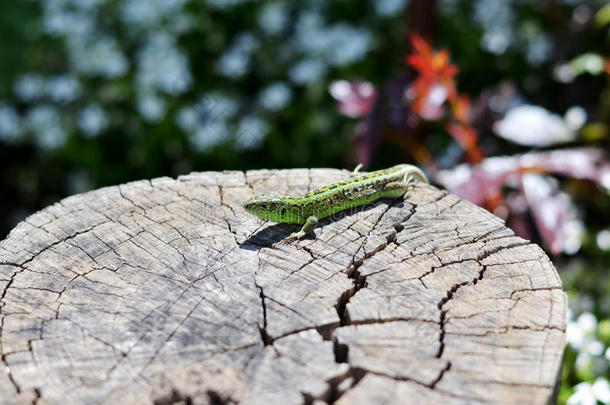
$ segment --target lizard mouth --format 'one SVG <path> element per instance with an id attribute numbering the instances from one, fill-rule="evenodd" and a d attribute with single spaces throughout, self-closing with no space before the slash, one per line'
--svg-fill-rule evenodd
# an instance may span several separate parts
<path id="1" fill-rule="evenodd" d="M 245 211 L 251 214 L 259 216 L 259 213 L 260 209 L 256 204 L 248 202 L 244 206 Z"/>
<path id="2" fill-rule="evenodd" d="M 263 204 L 258 201 L 254 200 L 256 199 L 252 199 L 250 200 L 244 204 L 244 207 L 245 211 L 253 215 L 266 219 L 268 215 L 267 216 L 267 211 L 268 207 L 267 204 Z"/>

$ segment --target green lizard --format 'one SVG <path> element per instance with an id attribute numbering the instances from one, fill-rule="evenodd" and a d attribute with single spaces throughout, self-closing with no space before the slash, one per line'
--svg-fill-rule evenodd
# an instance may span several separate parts
<path id="1" fill-rule="evenodd" d="M 419 168 L 406 164 L 400 164 L 387 169 L 372 172 L 356 177 L 349 178 L 312 191 L 298 198 L 268 194 L 257 195 L 245 203 L 244 207 L 246 211 L 258 217 L 276 222 L 302 224 L 301 230 L 290 235 L 287 239 L 302 238 L 311 232 L 317 225 L 319 219 L 325 218 L 337 212 L 369 203 L 381 198 L 387 197 L 396 198 L 402 196 L 412 184 L 418 181 L 428 183 L 426 176 Z"/>

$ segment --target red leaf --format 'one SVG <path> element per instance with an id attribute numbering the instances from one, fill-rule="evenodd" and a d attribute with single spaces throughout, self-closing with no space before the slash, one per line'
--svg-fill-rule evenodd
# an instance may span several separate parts
<path id="1" fill-rule="evenodd" d="M 468 98 L 458 94 L 454 79 L 458 71 L 457 66 L 450 64 L 450 53 L 445 49 L 435 52 L 430 44 L 417 35 L 412 35 L 411 40 L 415 52 L 405 58 L 406 63 L 413 67 L 420 75 L 413 83 L 411 89 L 413 94 L 411 106 L 413 111 L 426 120 L 436 121 L 442 119 L 445 115 L 445 106 L 448 100 L 456 123 L 451 121 L 445 125 L 446 129 L 467 152 L 470 161 L 474 163 L 480 162 L 484 156 L 482 149 L 477 145 L 478 133 L 470 124 L 470 102 Z"/>
<path id="2" fill-rule="evenodd" d="M 470 121 L 471 109 L 471 105 L 470 100 L 468 96 L 461 95 L 457 97 L 456 101 L 453 105 L 453 112 L 454 116 L 458 122 L 465 123 L 469 123 Z"/>
<path id="3" fill-rule="evenodd" d="M 428 58 L 430 58 L 433 52 L 433 48 L 431 46 L 428 41 L 424 40 L 420 35 L 416 34 L 412 34 L 410 37 L 411 43 L 416 52 Z"/>
<path id="4" fill-rule="evenodd" d="M 430 75 L 434 74 L 433 70 L 430 68 L 430 64 L 428 60 L 419 54 L 410 54 L 405 59 L 406 63 L 410 65 L 422 75 Z"/>
<path id="5" fill-rule="evenodd" d="M 478 138 L 478 134 L 476 130 L 470 126 L 459 123 L 450 122 L 445 127 L 446 129 L 467 153 L 469 158 L 472 163 L 477 163 L 483 160 L 484 154 L 477 142 Z"/>

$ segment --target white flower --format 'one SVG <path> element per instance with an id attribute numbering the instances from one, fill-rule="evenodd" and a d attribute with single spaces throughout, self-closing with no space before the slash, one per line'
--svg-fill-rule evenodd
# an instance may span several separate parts
<path id="1" fill-rule="evenodd" d="M 315 82 L 321 79 L 326 73 L 326 65 L 319 60 L 315 60 L 309 59 L 310 60 L 305 60 L 298 63 L 291 68 L 288 74 L 292 81 L 298 84 L 307 84 Z"/>
<path id="2" fill-rule="evenodd" d="M 67 135 L 61 124 L 61 118 L 56 108 L 49 105 L 39 105 L 30 110 L 27 114 L 26 119 L 26 123 L 29 129 L 35 134 L 37 145 L 44 149 L 56 149 L 64 145 L 67 137 Z"/>
<path id="3" fill-rule="evenodd" d="M 496 28 L 489 31 L 485 32 L 481 40 L 481 47 L 485 50 L 489 52 L 497 55 L 502 54 L 507 50 L 511 42 L 512 33 L 511 30 L 505 29 L 500 29 Z"/>
<path id="4" fill-rule="evenodd" d="M 187 0 L 128 0 L 122 3 L 120 18 L 128 25 L 143 28 L 157 28 L 165 22 L 170 22 L 179 19 L 184 19 L 182 12 L 183 7 Z M 183 27 L 184 29 L 188 28 L 188 25 Z M 180 30 L 173 32 L 182 32 Z"/>
<path id="5" fill-rule="evenodd" d="M 7 142 L 11 142 L 17 139 L 21 133 L 21 129 L 20 120 L 18 115 L 15 109 L 11 106 L 1 103 L 0 104 L 0 140 Z"/>
<path id="6" fill-rule="evenodd" d="M 268 130 L 268 123 L 257 116 L 246 116 L 240 121 L 237 132 L 236 145 L 239 149 L 253 149 L 260 146 Z"/>
<path id="7" fill-rule="evenodd" d="M 598 378 L 593 385 L 593 391 L 597 400 L 605 404 L 610 403 L 610 384 L 606 379 L 602 378 Z"/>
<path id="8" fill-rule="evenodd" d="M 269 34 L 278 34 L 285 28 L 289 20 L 289 10 L 286 3 L 282 2 L 267 2 L 262 7 L 259 13 L 258 20 L 259 27 Z"/>
<path id="9" fill-rule="evenodd" d="M 191 107 L 182 107 L 177 113 L 175 119 L 176 124 L 184 131 L 194 131 L 198 125 L 199 119 L 198 114 L 195 108 Z"/>
<path id="10" fill-rule="evenodd" d="M 579 327 L 577 323 L 573 322 L 569 322 L 567 326 L 566 335 L 568 344 L 573 348 L 577 350 L 582 346 L 585 339 L 585 334 L 581 328 Z"/>
<path id="11" fill-rule="evenodd" d="M 606 404 L 610 403 L 610 385 L 606 379 L 599 378 L 592 384 L 585 382 L 580 383 L 575 386 L 575 392 L 567 399 L 567 405 L 596 405 L 598 401 Z"/>
<path id="12" fill-rule="evenodd" d="M 78 71 L 84 74 L 94 76 L 101 76 L 107 78 L 111 78 L 121 76 L 127 71 L 129 65 L 127 58 L 123 55 L 115 38 L 102 35 L 93 35 L 89 37 L 72 36 L 68 38 L 69 57 L 74 68 Z"/>
<path id="13" fill-rule="evenodd" d="M 570 346 L 579 352 L 594 356 L 599 356 L 603 351 L 603 344 L 600 349 L 601 343 L 595 339 L 595 332 L 597 328 L 597 318 L 590 312 L 583 312 L 576 321 L 569 320 L 566 333 L 567 337 L 567 341 Z"/>
<path id="14" fill-rule="evenodd" d="M 553 70 L 553 75 L 556 80 L 563 83 L 569 83 L 573 82 L 576 77 L 578 73 L 570 63 L 564 63 L 560 64 L 556 64 Z"/>
<path id="15" fill-rule="evenodd" d="M 591 356 L 600 356 L 603 352 L 604 354 L 604 344 L 599 341 L 595 339 L 591 339 L 593 340 L 588 341 L 586 345 L 586 346 L 581 350 L 586 352 Z"/>
<path id="16" fill-rule="evenodd" d="M 224 76 L 234 79 L 240 78 L 248 72 L 249 68 L 250 59 L 247 53 L 239 51 L 231 51 L 222 55 L 217 65 L 217 71 Z"/>
<path id="17" fill-rule="evenodd" d="M 228 9 L 245 2 L 249 0 L 207 0 L 207 4 L 211 7 L 221 10 Z"/>
<path id="18" fill-rule="evenodd" d="M 46 94 L 54 101 L 60 104 L 66 104 L 71 102 L 80 96 L 81 92 L 80 84 L 76 78 L 70 75 L 60 75 L 53 78 L 49 79 L 46 85 Z"/>
<path id="19" fill-rule="evenodd" d="M 514 34 L 512 29 L 514 16 L 511 7 L 511 3 L 507 1 L 485 0 L 480 0 L 476 2 L 474 9 L 474 20 L 480 25 L 484 32 L 481 42 L 481 47 L 488 52 L 496 54 L 503 54 L 511 44 Z"/>
<path id="20" fill-rule="evenodd" d="M 569 397 L 567 401 L 567 405 L 597 405 L 597 400 L 593 391 L 591 384 L 587 382 L 583 382 L 574 386 L 575 392 Z"/>
<path id="21" fill-rule="evenodd" d="M 591 367 L 602 367 L 607 368 L 607 364 L 601 356 L 603 353 L 608 361 L 610 353 L 605 347 L 603 343 L 596 339 L 597 323 L 597 318 L 591 312 L 583 312 L 575 322 L 570 315 L 568 319 L 567 336 L 567 341 L 570 346 L 577 351 L 575 366 L 577 370 L 585 370 Z M 597 386 L 602 386 L 606 382 L 600 382 Z"/>
<path id="22" fill-rule="evenodd" d="M 597 233 L 596 240 L 596 242 L 598 246 L 601 250 L 610 250 L 610 229 L 605 229 Z"/>
<path id="23" fill-rule="evenodd" d="M 138 54 L 138 68 L 136 80 L 141 90 L 146 91 L 151 91 L 158 90 L 170 95 L 176 95 L 181 94 L 188 90 L 192 83 L 192 79 L 189 67 L 188 58 L 176 46 L 174 38 L 166 34 L 161 33 L 151 37 L 150 39 Z"/>
<path id="24" fill-rule="evenodd" d="M 215 93 L 211 93 L 203 96 L 194 106 L 200 117 L 209 120 L 227 119 L 235 115 L 239 108 L 239 104 L 231 98 L 221 94 Z"/>
<path id="25" fill-rule="evenodd" d="M 14 90 L 18 98 L 23 101 L 32 101 L 39 98 L 43 96 L 45 89 L 45 79 L 41 75 L 35 74 L 25 74 L 18 79 L 14 87 Z"/>
<path id="26" fill-rule="evenodd" d="M 232 45 L 220 58 L 216 66 L 217 71 L 221 74 L 232 79 L 237 79 L 243 76 L 248 72 L 250 64 L 250 56 L 258 44 L 258 42 L 252 34 L 245 32 L 237 36 Z"/>
<path id="27" fill-rule="evenodd" d="M 330 37 L 331 41 L 327 56 L 330 63 L 333 65 L 341 66 L 355 62 L 362 59 L 366 55 L 372 44 L 372 39 L 370 33 L 362 28 L 354 28 L 345 24 L 340 23 L 333 26 L 327 33 Z"/>
<path id="28" fill-rule="evenodd" d="M 290 101 L 292 97 L 292 91 L 290 87 L 284 83 L 280 82 L 272 84 L 264 89 L 261 93 L 259 97 L 260 102 L 262 106 L 269 110 L 274 111 L 280 110 L 286 106 Z"/>
<path id="29" fill-rule="evenodd" d="M 95 5 L 94 3 L 90 8 L 84 7 L 80 9 L 74 7 L 66 1 L 54 1 L 50 0 L 42 2 L 43 11 L 42 20 L 42 25 L 45 32 L 52 36 L 81 36 L 91 34 L 95 28 L 95 14 L 92 12 Z"/>
<path id="30" fill-rule="evenodd" d="M 91 10 L 102 5 L 108 1 L 109 0 L 72 0 L 72 4 L 79 9 L 84 10 Z"/>
<path id="31" fill-rule="evenodd" d="M 218 120 L 214 121 L 207 121 L 198 126 L 194 134 L 190 138 L 190 143 L 196 151 L 207 151 L 221 142 L 227 139 L 229 135 L 229 130 L 226 124 L 223 120 Z"/>
<path id="32" fill-rule="evenodd" d="M 221 94 L 215 93 L 203 95 L 198 102 L 192 105 L 181 108 L 177 113 L 175 117 L 176 124 L 184 131 L 193 135 L 190 143 L 198 150 L 207 150 L 221 140 L 226 138 L 228 134 L 226 121 L 234 116 L 237 112 L 239 108 L 239 104 L 231 98 Z"/>
<path id="33" fill-rule="evenodd" d="M 589 333 L 594 333 L 597 327 L 597 319 L 595 315 L 590 312 L 584 312 L 578 317 L 577 322 L 578 326 L 586 333 L 591 334 Z"/>
<path id="34" fill-rule="evenodd" d="M 510 109 L 503 119 L 495 123 L 494 128 L 495 133 L 499 136 L 517 143 L 528 146 L 548 146 L 560 143 L 570 142 L 575 139 L 575 133 L 569 129 L 561 118 L 557 115 L 551 113 L 542 107 L 530 105 L 523 105 Z"/>
<path id="35" fill-rule="evenodd" d="M 157 122 L 161 120 L 164 116 L 166 111 L 166 107 L 164 99 L 154 94 L 145 94 L 138 97 L 138 100 L 137 104 L 138 110 L 144 119 L 149 122 Z"/>
<path id="36" fill-rule="evenodd" d="M 542 33 L 538 33 L 530 36 L 528 41 L 527 48 L 526 56 L 529 62 L 534 65 L 538 65 L 545 61 L 549 59 L 550 54 L 553 47 L 553 43 L 549 35 Z"/>
<path id="37" fill-rule="evenodd" d="M 567 221 L 564 226 L 563 245 L 563 253 L 570 255 L 576 254 L 580 250 L 581 246 L 586 234 L 586 229 L 584 223 L 581 219 L 575 216 Z M 578 215 L 575 213 L 570 213 L 570 215 Z"/>
<path id="38" fill-rule="evenodd" d="M 385 17 L 393 16 L 403 11 L 407 4 L 408 0 L 373 0 L 373 4 L 376 14 Z"/>
<path id="39" fill-rule="evenodd" d="M 579 106 L 573 106 L 568 109 L 564 115 L 564 120 L 566 124 L 570 129 L 574 131 L 578 130 L 583 127 L 586 122 L 587 116 L 585 109 Z"/>
<path id="40" fill-rule="evenodd" d="M 321 15 L 310 12 L 302 14 L 297 23 L 294 44 L 295 49 L 309 57 L 326 61 L 330 64 L 339 66 L 355 62 L 363 58 L 371 47 L 372 43 L 372 39 L 369 32 L 361 28 L 356 28 L 344 23 L 338 23 L 328 27 L 323 25 Z"/>
<path id="41" fill-rule="evenodd" d="M 89 138 L 97 136 L 108 126 L 108 119 L 104 110 L 98 104 L 91 104 L 79 112 L 77 121 L 78 125 L 83 132 L 85 136 Z"/>

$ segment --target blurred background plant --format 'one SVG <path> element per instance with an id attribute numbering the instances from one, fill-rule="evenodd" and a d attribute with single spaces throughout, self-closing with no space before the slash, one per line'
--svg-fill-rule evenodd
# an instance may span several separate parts
<path id="1" fill-rule="evenodd" d="M 0 238 L 26 216 L 67 195 L 132 180 L 207 170 L 289 167 L 352 167 L 361 162 L 370 170 L 408 161 L 424 167 L 434 182 L 504 218 L 519 235 L 542 244 L 553 257 L 570 298 L 570 318 L 560 403 L 580 404 L 610 403 L 610 279 L 607 270 L 610 260 L 610 136 L 610 6 L 599 0 L 357 0 L 288 2 L 284 0 L 25 0 L 0 3 L 0 166 L 3 197 L 0 201 Z"/>

